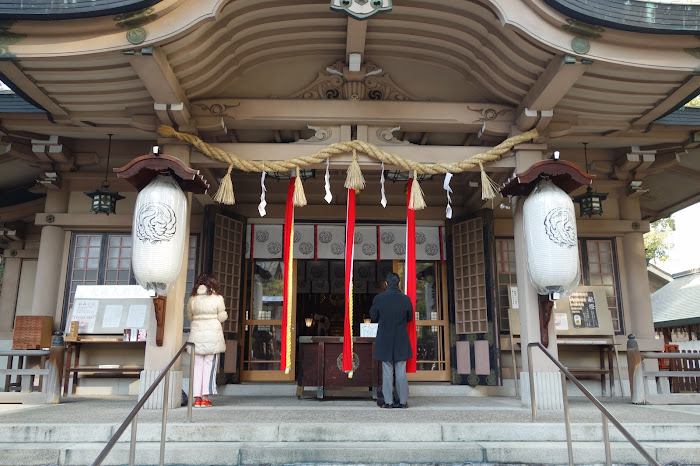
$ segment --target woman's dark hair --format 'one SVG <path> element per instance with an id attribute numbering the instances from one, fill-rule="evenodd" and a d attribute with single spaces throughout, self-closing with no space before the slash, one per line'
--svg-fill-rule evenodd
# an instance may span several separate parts
<path id="1" fill-rule="evenodd" d="M 213 275 L 205 273 L 201 273 L 197 279 L 194 284 L 191 292 L 191 296 L 197 295 L 197 289 L 202 285 L 206 286 L 207 290 L 206 294 L 210 295 L 213 293 L 220 295 L 220 285 L 217 279 Z"/>

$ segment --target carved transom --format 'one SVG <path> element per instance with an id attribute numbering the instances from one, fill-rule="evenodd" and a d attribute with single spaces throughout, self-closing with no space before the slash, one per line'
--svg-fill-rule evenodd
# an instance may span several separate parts
<path id="1" fill-rule="evenodd" d="M 341 100 L 377 100 L 410 101 L 417 100 L 397 86 L 387 73 L 383 73 L 382 69 L 371 63 L 364 65 L 362 69 L 363 73 L 360 79 L 357 78 L 358 72 L 352 73 L 352 80 L 346 77 L 349 73 L 343 63 L 339 61 L 333 65 L 326 68 L 326 72 L 320 72 L 316 79 L 303 89 L 289 96 L 289 98 Z"/>

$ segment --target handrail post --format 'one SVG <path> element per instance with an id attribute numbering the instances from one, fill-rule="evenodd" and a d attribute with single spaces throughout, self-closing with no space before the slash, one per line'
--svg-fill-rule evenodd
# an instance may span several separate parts
<path id="1" fill-rule="evenodd" d="M 136 414 L 133 419 L 131 425 L 130 449 L 129 452 L 129 466 L 134 466 L 135 462 L 136 435 L 137 430 L 138 414 Z"/>
<path id="2" fill-rule="evenodd" d="M 195 345 L 193 342 L 191 345 L 190 362 L 189 387 L 188 405 L 188 409 L 187 418 L 189 423 L 193 422 L 192 421 L 192 412 L 193 402 L 194 372 Z"/>
<path id="3" fill-rule="evenodd" d="M 628 337 L 627 348 L 627 356 L 628 374 L 631 396 L 631 402 L 634 404 L 644 404 L 645 398 L 644 381 L 642 372 L 642 357 L 634 334 L 630 334 Z"/>
<path id="4" fill-rule="evenodd" d="M 527 348 L 528 356 L 528 371 L 529 375 L 530 395 L 531 402 L 532 422 L 536 422 L 537 412 L 535 392 L 534 373 L 533 367 L 532 348 L 529 344 Z"/>
<path id="5" fill-rule="evenodd" d="M 610 464 L 609 444 L 608 419 L 619 431 L 650 464 L 654 466 L 660 466 L 660 463 L 647 452 L 644 448 L 600 402 L 596 397 L 591 394 L 579 380 L 570 373 L 568 369 L 564 366 L 539 342 L 532 342 L 528 344 L 528 357 L 530 361 L 532 360 L 531 351 L 531 346 L 537 346 L 554 364 L 599 410 L 605 420 L 603 424 L 604 435 L 606 442 L 606 455 L 608 455 L 608 464 Z M 533 391 L 534 384 L 532 384 L 532 375 L 531 377 L 531 391 Z M 536 412 L 533 408 L 533 421 Z M 532 366 L 530 366 L 530 374 L 532 374 Z"/>
<path id="6" fill-rule="evenodd" d="M 161 437 L 160 448 L 160 460 L 159 462 L 160 466 L 164 466 L 165 443 L 166 437 L 167 415 L 169 399 L 169 395 L 170 369 L 168 369 L 165 376 L 164 393 L 163 411 L 162 418 Z"/>
<path id="7" fill-rule="evenodd" d="M 601 413 L 602 417 L 603 425 L 602 424 L 603 430 L 603 437 L 605 450 L 606 460 L 606 466 L 612 466 L 611 452 L 611 448 L 609 436 L 609 428 L 608 419 L 605 414 L 606 413 Z"/>
<path id="8" fill-rule="evenodd" d="M 574 466 L 573 450 L 569 407 L 567 390 L 566 389 L 566 375 L 561 371 L 561 377 L 563 397 L 565 421 L 567 441 L 567 445 L 569 461 L 569 466 Z"/>

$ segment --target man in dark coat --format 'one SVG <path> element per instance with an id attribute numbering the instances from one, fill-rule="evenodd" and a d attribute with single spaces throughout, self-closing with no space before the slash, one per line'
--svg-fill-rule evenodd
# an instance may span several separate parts
<path id="1" fill-rule="evenodd" d="M 375 297 L 369 313 L 373 322 L 378 322 L 374 359 L 382 361 L 383 381 L 382 391 L 384 398 L 384 403 L 379 405 L 383 408 L 389 408 L 396 407 L 407 408 L 408 388 L 406 373 L 406 361 L 413 356 L 407 327 L 407 323 L 413 320 L 414 316 L 413 307 L 409 297 L 402 293 L 398 287 L 401 278 L 396 274 L 391 272 L 386 275 L 386 290 Z M 394 375 L 396 379 L 396 388 L 400 402 L 392 405 L 394 384 Z"/>

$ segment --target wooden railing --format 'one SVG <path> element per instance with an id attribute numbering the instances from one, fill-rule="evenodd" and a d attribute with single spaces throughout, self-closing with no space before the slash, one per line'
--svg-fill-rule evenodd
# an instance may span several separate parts
<path id="1" fill-rule="evenodd" d="M 700 352 L 690 353 L 640 352 L 634 336 L 630 334 L 627 347 L 628 367 L 632 402 L 636 404 L 700 404 L 700 393 L 682 393 L 680 389 L 688 387 L 695 389 L 685 391 L 698 391 L 700 374 Z M 658 364 L 659 360 L 668 360 L 670 370 L 658 370 Z M 656 387 L 656 393 L 649 388 L 652 380 Z M 671 389 L 675 383 L 679 390 L 675 392 Z M 654 361 L 653 367 L 647 367 L 653 364 L 645 364 L 645 359 L 647 363 Z"/>

